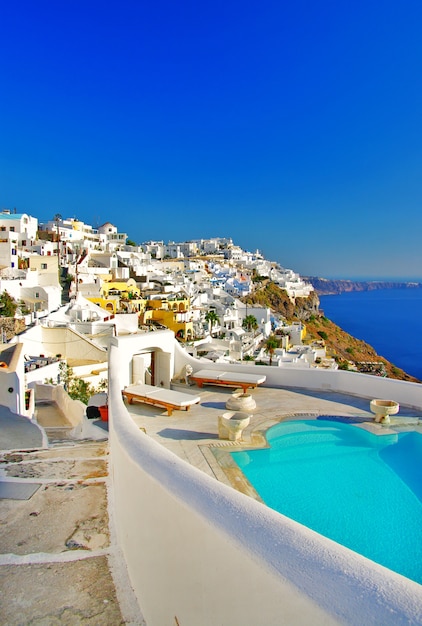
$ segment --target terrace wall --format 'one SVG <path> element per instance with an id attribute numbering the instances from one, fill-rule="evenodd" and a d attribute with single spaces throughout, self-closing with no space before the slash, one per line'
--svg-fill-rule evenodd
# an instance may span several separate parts
<path id="1" fill-rule="evenodd" d="M 422 385 L 410 382 L 341 370 L 327 370 L 305 367 L 301 368 L 277 367 L 251 365 L 247 362 L 235 364 L 217 363 L 210 361 L 199 361 L 188 354 L 175 342 L 175 372 L 177 373 L 183 370 L 184 365 L 188 363 L 192 366 L 194 371 L 204 368 L 217 371 L 240 372 L 250 372 L 267 376 L 264 386 L 275 387 L 300 388 L 322 392 L 338 392 L 370 399 L 377 398 L 394 400 L 416 410 L 422 411 Z"/>

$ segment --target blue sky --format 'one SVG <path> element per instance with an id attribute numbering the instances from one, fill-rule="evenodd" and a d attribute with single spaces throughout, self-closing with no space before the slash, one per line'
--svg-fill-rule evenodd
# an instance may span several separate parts
<path id="1" fill-rule="evenodd" d="M 422 39 L 422 4 L 420 0 L 278 1 L 125 1 L 113 3 L 89 1 L 17 1 L 2 5 L 2 58 L 0 62 L 0 206 L 29 212 L 43 222 L 58 213 L 97 225 L 110 220 L 137 242 L 153 239 L 177 241 L 227 235 L 247 250 L 261 249 L 265 256 L 306 275 L 333 277 L 422 277 Z"/>

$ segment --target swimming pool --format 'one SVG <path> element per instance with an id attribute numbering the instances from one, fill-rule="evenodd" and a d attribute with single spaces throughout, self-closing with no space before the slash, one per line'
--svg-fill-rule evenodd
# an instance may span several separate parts
<path id="1" fill-rule="evenodd" d="M 231 456 L 267 505 L 283 514 L 386 567 L 422 584 L 422 435 L 416 432 L 375 435 L 361 428 L 349 424 L 321 419 L 317 420 L 298 420 L 277 424 L 266 433 L 269 448 L 250 451 L 232 452 Z"/>

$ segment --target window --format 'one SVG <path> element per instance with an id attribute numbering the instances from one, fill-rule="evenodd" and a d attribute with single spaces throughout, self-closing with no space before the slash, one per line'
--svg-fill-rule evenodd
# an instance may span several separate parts
<path id="1" fill-rule="evenodd" d="M 47 267 L 47 263 L 41 263 L 41 268 L 42 270 L 46 270 L 48 266 Z"/>
<path id="2" fill-rule="evenodd" d="M 9 231 L 11 232 L 15 232 L 15 228 L 14 226 L 10 226 Z"/>

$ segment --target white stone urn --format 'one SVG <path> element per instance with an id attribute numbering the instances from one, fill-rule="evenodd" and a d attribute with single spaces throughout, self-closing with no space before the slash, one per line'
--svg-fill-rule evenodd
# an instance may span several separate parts
<path id="1" fill-rule="evenodd" d="M 244 412 L 235 412 L 231 411 L 224 413 L 218 417 L 218 429 L 219 439 L 227 439 L 231 441 L 237 441 L 241 440 L 243 430 L 250 424 L 250 416 Z"/>
<path id="2" fill-rule="evenodd" d="M 370 408 L 371 412 L 375 414 L 375 422 L 382 423 L 390 423 L 390 415 L 398 414 L 399 408 L 399 403 L 391 400 L 373 399 L 370 403 Z"/>
<path id="3" fill-rule="evenodd" d="M 226 408 L 230 410 L 237 411 L 253 411 L 256 407 L 256 403 L 251 394 L 244 393 L 242 389 L 236 389 L 231 395 L 226 402 Z"/>

